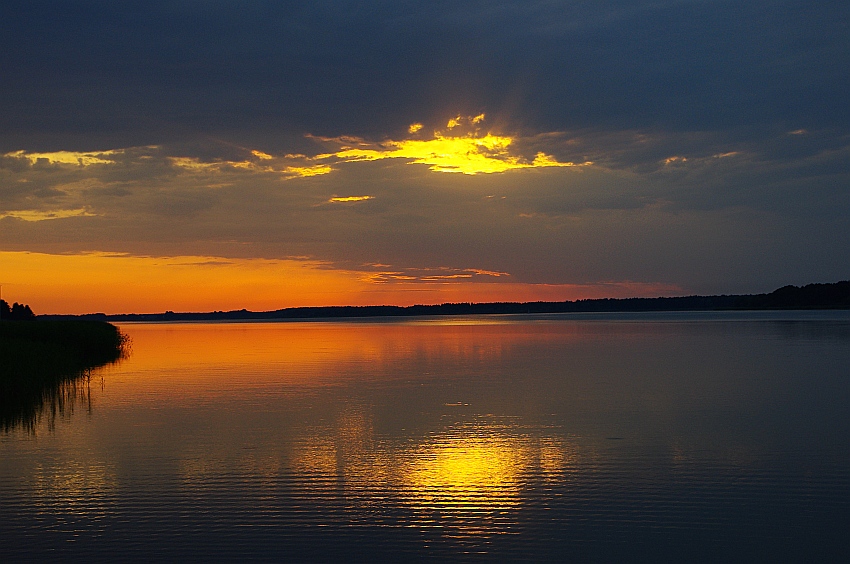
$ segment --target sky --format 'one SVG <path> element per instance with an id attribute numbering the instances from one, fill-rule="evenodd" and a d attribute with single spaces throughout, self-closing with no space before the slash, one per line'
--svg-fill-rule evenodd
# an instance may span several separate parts
<path id="1" fill-rule="evenodd" d="M 582 298 L 767 292 L 781 286 L 850 279 L 850 3 L 843 1 L 720 0 L 332 1 L 191 0 L 33 1 L 0 4 L 0 283 L 4 300 L 28 303 L 36 313 L 268 310 L 294 306 L 557 300 Z"/>

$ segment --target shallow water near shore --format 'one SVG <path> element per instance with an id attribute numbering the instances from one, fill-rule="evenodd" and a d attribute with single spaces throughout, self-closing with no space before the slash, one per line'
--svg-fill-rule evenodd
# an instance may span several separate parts
<path id="1" fill-rule="evenodd" d="M 92 372 L 79 396 L 85 398 L 37 426 L 0 432 L 0 560 L 170 559 L 310 561 L 437 560 L 476 561 L 839 560 L 850 550 L 850 312 L 725 313 L 557 315 L 267 323 L 121 324 L 133 342 L 130 358 Z"/>

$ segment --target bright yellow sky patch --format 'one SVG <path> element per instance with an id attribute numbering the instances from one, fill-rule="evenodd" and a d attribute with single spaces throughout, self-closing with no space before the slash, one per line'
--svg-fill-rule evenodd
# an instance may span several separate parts
<path id="1" fill-rule="evenodd" d="M 335 153 L 320 156 L 319 158 L 337 157 L 344 162 L 372 161 L 396 158 L 409 159 L 412 164 L 425 164 L 433 171 L 473 175 L 481 173 L 499 173 L 511 170 L 535 168 L 585 166 L 593 163 L 588 162 L 577 165 L 571 162 L 562 163 L 541 152 L 531 161 L 510 153 L 510 148 L 514 140 L 510 137 L 491 134 L 482 135 L 448 136 L 437 133 L 433 139 L 421 140 L 386 141 L 375 148 L 345 148 Z"/>
<path id="2" fill-rule="evenodd" d="M 553 157 L 539 151 L 532 160 L 512 152 L 516 138 L 481 131 L 480 127 L 486 117 L 483 113 L 473 117 L 456 116 L 447 122 L 446 130 L 461 128 L 462 132 L 454 133 L 443 133 L 437 130 L 431 139 L 386 140 L 380 143 L 371 143 L 363 139 L 348 137 L 321 140 L 338 143 L 343 146 L 336 152 L 317 155 L 313 160 L 326 161 L 337 158 L 340 162 L 359 162 L 389 159 L 406 159 L 412 164 L 426 164 L 432 171 L 473 175 L 483 173 L 501 173 L 511 170 L 535 168 L 585 166 L 593 163 L 585 162 L 578 165 L 571 162 L 559 162 Z M 418 132 L 424 127 L 419 123 L 414 123 L 408 129 L 411 134 Z"/>

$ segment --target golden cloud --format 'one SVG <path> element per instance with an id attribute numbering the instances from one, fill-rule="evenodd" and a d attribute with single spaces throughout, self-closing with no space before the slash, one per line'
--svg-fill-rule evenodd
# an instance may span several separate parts
<path id="1" fill-rule="evenodd" d="M 301 177 L 307 177 L 323 175 L 331 173 L 333 170 L 332 166 L 321 164 L 320 165 L 304 166 L 288 166 L 281 171 L 290 177 L 288 178 Z"/>
<path id="2" fill-rule="evenodd" d="M 13 158 L 26 159 L 32 164 L 37 164 L 39 161 L 51 164 L 68 165 L 72 165 L 82 167 L 101 164 L 113 164 L 115 161 L 107 157 L 119 154 L 124 154 L 123 149 L 92 152 L 79 152 L 63 151 L 39 153 L 30 153 L 23 150 L 7 153 L 3 156 Z"/>
<path id="3" fill-rule="evenodd" d="M 171 156 L 165 157 L 172 167 L 188 172 L 208 175 L 243 171 L 265 174 L 280 174 L 286 179 L 310 177 L 330 174 L 339 164 L 397 159 L 412 164 L 426 165 L 430 171 L 471 175 L 501 173 L 513 170 L 539 168 L 585 166 L 593 163 L 560 162 L 552 156 L 539 151 L 532 157 L 517 151 L 518 137 L 498 134 L 484 129 L 485 113 L 474 116 L 456 116 L 447 121 L 443 131 L 435 130 L 431 136 L 422 136 L 424 125 L 418 121 L 408 126 L 408 133 L 415 138 L 377 142 L 350 136 L 327 138 L 308 136 L 333 147 L 331 151 L 313 156 L 298 154 L 273 155 L 257 149 L 245 149 L 244 157 L 239 159 L 219 159 L 210 161 L 188 156 Z M 129 148 L 95 152 L 79 152 L 61 151 L 49 153 L 30 153 L 23 151 L 7 153 L 3 156 L 26 160 L 33 164 L 44 162 L 61 165 L 79 167 L 116 164 L 115 155 L 134 155 Z M 150 158 L 149 154 L 138 158 Z"/>
<path id="4" fill-rule="evenodd" d="M 446 283 L 454 281 L 458 282 L 475 278 L 481 276 L 492 277 L 496 278 L 510 276 L 507 272 L 492 271 L 473 268 L 458 269 L 444 266 L 435 268 L 404 268 L 397 270 L 382 270 L 365 274 L 363 280 L 377 284 L 385 284 L 389 282 L 414 282 L 437 283 Z M 364 265 L 369 266 L 386 268 L 390 265 Z"/>
<path id="5" fill-rule="evenodd" d="M 9 211 L 10 212 L 0 213 L 0 219 L 8 217 L 30 222 L 35 222 L 73 217 L 93 217 L 98 214 L 91 213 L 85 208 L 78 208 L 80 209 L 56 210 L 43 211 L 31 210 Z"/>
<path id="6" fill-rule="evenodd" d="M 356 202 L 368 200 L 373 199 L 373 196 L 367 195 L 362 196 L 355 196 L 337 197 L 333 197 L 328 200 L 329 203 L 337 203 Z"/>

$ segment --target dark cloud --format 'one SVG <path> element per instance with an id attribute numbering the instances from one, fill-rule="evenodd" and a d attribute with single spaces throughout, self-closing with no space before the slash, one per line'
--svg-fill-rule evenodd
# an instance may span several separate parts
<path id="1" fill-rule="evenodd" d="M 2 150 L 50 148 L 97 148 L 92 145 L 135 146 L 212 135 L 273 144 L 294 133 L 392 135 L 413 120 L 443 119 L 454 112 L 474 113 L 483 109 L 513 124 L 545 131 L 584 128 L 702 131 L 776 126 L 813 129 L 832 127 L 846 132 L 850 123 L 845 94 L 850 86 L 850 5 L 844 2 L 610 1 L 426 2 L 399 1 L 337 2 L 46 2 L 8 3 L 2 10 L 5 31 L 0 42 L 4 102 L 0 108 Z"/>

